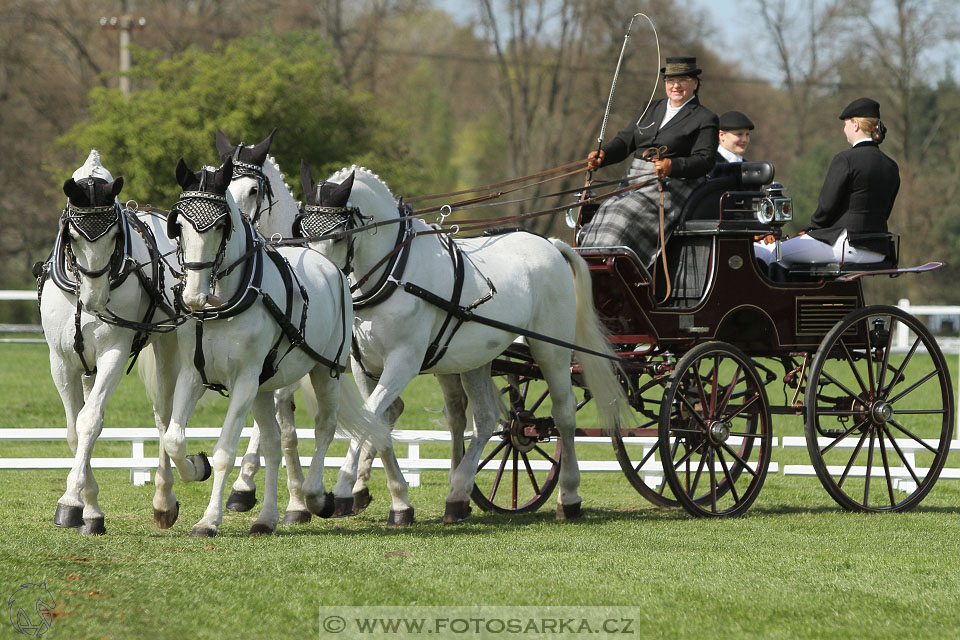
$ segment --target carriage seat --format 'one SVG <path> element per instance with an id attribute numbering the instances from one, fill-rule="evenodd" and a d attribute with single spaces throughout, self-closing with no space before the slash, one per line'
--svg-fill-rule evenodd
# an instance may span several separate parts
<path id="1" fill-rule="evenodd" d="M 891 269 L 897 269 L 899 264 L 899 254 L 900 234 L 892 232 L 855 234 L 857 239 L 885 239 L 887 243 L 887 249 L 883 260 L 869 263 L 792 263 L 774 262 L 769 267 L 769 273 L 772 280 L 780 282 L 802 282 L 836 278 L 842 275 L 854 273 L 876 271 Z"/>
<path id="2" fill-rule="evenodd" d="M 678 231 L 715 230 L 721 221 L 755 221 L 752 199 L 761 194 L 763 186 L 772 182 L 775 174 L 774 165 L 769 162 L 718 163 L 709 178 L 695 188 L 685 203 L 681 212 Z"/>

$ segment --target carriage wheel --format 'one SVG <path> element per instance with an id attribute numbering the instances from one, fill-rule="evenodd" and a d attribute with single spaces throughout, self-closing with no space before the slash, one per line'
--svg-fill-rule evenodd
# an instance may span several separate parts
<path id="1" fill-rule="evenodd" d="M 720 342 L 710 342 L 695 346 L 679 362 L 662 401 L 659 429 L 661 458 L 665 477 L 678 502 L 693 515 L 705 517 L 735 516 L 744 513 L 756 499 L 765 479 L 771 456 L 772 424 L 764 385 L 750 359 L 735 346 Z"/>
<path id="2" fill-rule="evenodd" d="M 954 409 L 952 383 L 942 352 L 927 328 L 911 315 L 893 306 L 871 306 L 850 313 L 828 332 L 813 359 L 805 394 L 805 432 L 810 459 L 824 488 L 843 508 L 854 511 L 904 511 L 914 508 L 932 488 L 940 474 L 949 451 Z M 895 352 L 893 337 L 903 330 L 913 333 L 904 353 Z"/>
<path id="3" fill-rule="evenodd" d="M 537 418 L 536 414 L 549 395 L 546 389 L 531 389 L 531 382 L 536 379 L 523 376 L 509 375 L 501 393 L 507 396 L 509 416 L 501 422 L 486 446 L 479 465 L 471 498 L 482 510 L 503 513 L 523 513 L 535 511 L 547 501 L 558 483 L 561 451 L 560 441 L 556 439 L 554 451 L 550 452 L 549 439 L 531 435 L 531 428 L 539 425 L 552 427 L 552 417 Z"/>
<path id="4" fill-rule="evenodd" d="M 651 380 L 641 388 L 637 388 L 637 400 L 633 402 L 639 421 L 634 427 L 640 429 L 647 429 L 656 434 L 657 441 L 641 450 L 625 445 L 620 427 L 615 428 L 611 436 L 613 446 L 617 459 L 626 478 L 641 496 L 658 507 L 677 507 L 681 505 L 673 498 L 661 473 L 661 468 L 656 458 L 659 451 L 659 435 L 657 431 L 659 422 L 659 409 L 664 392 L 663 388 L 664 382 Z M 642 471 L 654 467 L 660 482 L 649 482 Z M 656 408 L 652 411 L 644 411 L 645 407 Z M 639 375 L 633 382 L 639 386 Z"/>

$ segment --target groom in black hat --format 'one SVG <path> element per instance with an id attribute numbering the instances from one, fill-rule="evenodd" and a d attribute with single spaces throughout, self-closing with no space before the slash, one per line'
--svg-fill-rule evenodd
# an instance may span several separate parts
<path id="1" fill-rule="evenodd" d="M 663 188 L 663 236 L 668 237 L 678 222 L 682 206 L 693 189 L 713 167 L 716 160 L 718 140 L 718 119 L 714 113 L 700 104 L 697 94 L 701 71 L 694 57 L 667 57 L 661 72 L 668 97 L 650 101 L 640 109 L 625 129 L 599 150 L 589 153 L 588 166 L 593 169 L 617 163 L 633 154 L 633 161 L 623 184 L 647 183 L 644 187 L 607 199 L 595 216 L 581 231 L 578 242 L 584 246 L 627 246 L 634 249 L 644 266 L 650 267 L 658 249 L 660 224 L 658 178 Z"/>

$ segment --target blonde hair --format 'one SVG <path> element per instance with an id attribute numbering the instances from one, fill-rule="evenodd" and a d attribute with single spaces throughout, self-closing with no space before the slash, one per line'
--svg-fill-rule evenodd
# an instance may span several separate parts
<path id="1" fill-rule="evenodd" d="M 880 123 L 880 118 L 854 117 L 852 119 L 857 123 L 861 131 L 871 137 L 871 139 L 878 143 L 883 141 L 885 132 L 881 131 L 879 127 Z"/>

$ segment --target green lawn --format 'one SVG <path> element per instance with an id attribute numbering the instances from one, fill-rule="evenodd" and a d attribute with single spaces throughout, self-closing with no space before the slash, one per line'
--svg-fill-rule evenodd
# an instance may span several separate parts
<path id="1" fill-rule="evenodd" d="M 441 525 L 447 481 L 445 472 L 424 472 L 422 486 L 409 491 L 418 523 L 407 530 L 386 529 L 387 503 L 383 474 L 374 472 L 372 506 L 358 517 L 287 527 L 273 537 L 247 538 L 253 514 L 228 514 L 217 539 L 192 539 L 186 536 L 206 505 L 210 484 L 176 484 L 182 515 L 173 529 L 161 532 L 151 524 L 153 486 L 132 487 L 127 471 L 98 471 L 108 534 L 87 538 L 51 525 L 56 502 L 64 490 L 66 471 L 3 471 L 0 492 L 0 596 L 10 596 L 21 584 L 44 582 L 58 604 L 48 638 L 320 638 L 318 610 L 321 606 L 421 605 L 614 605 L 634 620 L 635 637 L 702 638 L 954 638 L 960 625 L 960 541 L 960 482 L 942 479 L 920 507 L 911 513 L 874 516 L 845 513 L 825 493 L 816 479 L 770 475 L 758 500 L 745 517 L 712 521 L 647 506 L 619 473 L 583 474 L 584 517 L 576 522 L 556 523 L 550 505 L 528 516 L 499 516 L 479 512 L 456 527 Z M 0 428 L 58 426 L 63 422 L 61 406 L 49 376 L 44 345 L 2 345 Z M 441 401 L 431 377 L 422 377 L 404 395 L 406 406 L 400 428 L 442 428 Z M 153 426 L 150 410 L 134 374 L 126 378 L 108 412 L 107 426 Z M 2 455 L 68 455 L 65 443 L 3 443 Z M 211 398 L 200 407 L 192 424 L 213 427 L 222 415 L 223 399 Z M 801 434 L 799 419 L 775 417 L 776 436 Z M 95 455 L 126 455 L 130 447 L 121 443 L 100 443 Z M 774 461 L 801 462 L 806 452 L 776 450 Z M 586 447 L 581 457 L 612 457 L 605 447 Z M 19 637 L 9 623 L 0 621 L 0 638 Z"/>

